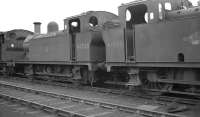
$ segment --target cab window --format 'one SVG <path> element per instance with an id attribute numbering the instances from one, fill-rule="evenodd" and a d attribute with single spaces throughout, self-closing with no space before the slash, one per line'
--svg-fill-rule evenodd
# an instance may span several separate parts
<path id="1" fill-rule="evenodd" d="M 142 24 L 147 23 L 147 20 L 145 19 L 145 15 L 147 12 L 147 6 L 144 4 L 139 4 L 141 5 L 131 6 L 126 9 L 126 21 L 127 27 L 132 27 L 133 24 Z"/>
<path id="2" fill-rule="evenodd" d="M 76 18 L 74 19 L 69 20 L 69 32 L 71 33 L 75 33 L 80 32 L 80 19 Z"/>

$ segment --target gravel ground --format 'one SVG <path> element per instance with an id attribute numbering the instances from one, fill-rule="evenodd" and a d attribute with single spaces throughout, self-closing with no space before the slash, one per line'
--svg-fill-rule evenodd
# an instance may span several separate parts
<path id="1" fill-rule="evenodd" d="M 97 101 L 112 103 L 129 106 L 142 106 L 146 105 L 147 106 L 145 107 L 150 106 L 155 108 L 161 106 L 160 104 L 155 104 L 157 103 L 151 100 L 145 99 L 134 98 L 129 96 L 118 95 L 106 93 L 100 93 L 92 91 L 88 91 L 80 89 L 70 88 L 55 86 L 45 85 L 37 84 L 33 83 L 25 82 L 22 83 L 18 81 L 19 82 L 14 81 L 16 82 L 12 82 L 13 84 L 14 85 L 27 87 L 33 89 L 39 90 L 43 90 L 51 92 L 53 92 L 66 95 L 88 99 L 94 100 Z M 0 82 L 2 82 L 1 80 Z M 10 81 L 9 83 L 11 83 Z"/>
<path id="2" fill-rule="evenodd" d="M 19 106 L 21 105 L 12 104 L 8 102 L 2 101 L 1 100 L 0 107 L 0 117 L 57 117 L 55 116 L 50 116 L 50 114 L 40 111 L 35 110 L 30 108 Z"/>
<path id="3" fill-rule="evenodd" d="M 168 105 L 161 105 L 156 102 L 158 101 L 145 99 L 131 97 L 129 96 L 118 95 L 106 93 L 100 93 L 92 91 L 88 91 L 80 89 L 70 88 L 56 86 L 44 85 L 27 82 L 17 81 L 11 81 L 13 82 L 8 82 L 11 83 L 14 85 L 27 87 L 32 89 L 49 91 L 50 92 L 54 92 L 59 94 L 63 94 L 72 96 L 77 97 L 94 100 L 97 101 L 104 102 L 113 103 L 121 105 L 126 105 L 126 106 L 144 108 L 147 110 L 154 110 L 165 111 L 167 106 Z M 195 112 L 190 110 L 179 114 L 184 114 L 191 115 L 188 117 L 196 117 L 197 114 L 193 114 L 197 112 Z M 196 110 L 200 109 L 195 107 Z M 1 80 L 0 82 L 5 82 Z M 199 112 L 198 110 L 197 113 Z"/>

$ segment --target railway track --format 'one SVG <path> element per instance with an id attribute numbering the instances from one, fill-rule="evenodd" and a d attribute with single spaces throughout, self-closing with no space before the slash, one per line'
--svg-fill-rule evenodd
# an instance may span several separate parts
<path id="1" fill-rule="evenodd" d="M 13 77 L 15 81 L 16 80 L 19 80 L 23 82 L 34 82 L 43 85 L 49 85 L 61 87 L 72 88 L 77 88 L 84 90 L 97 92 L 110 94 L 121 95 L 127 96 L 147 99 L 157 101 L 157 103 L 163 104 L 164 106 L 164 102 L 169 103 L 171 102 L 172 103 L 174 102 L 182 104 L 195 105 L 200 103 L 200 97 L 193 96 L 192 99 L 190 98 L 172 96 L 174 97 L 170 96 L 157 95 L 157 93 L 150 94 L 146 92 L 142 92 L 142 94 L 137 92 L 138 91 L 132 91 L 121 89 L 101 88 L 103 87 L 92 87 L 92 88 L 88 86 L 74 86 L 73 84 L 69 84 L 58 82 L 50 82 L 38 80 L 32 80 L 32 81 L 22 78 L 17 77 Z M 150 92 L 149 90 L 148 92 Z"/>
<path id="2" fill-rule="evenodd" d="M 144 116 L 151 117 L 184 117 L 183 115 L 175 114 L 168 113 L 164 112 L 149 110 L 144 108 L 125 106 L 127 105 L 122 105 L 111 103 L 98 101 L 84 98 L 76 97 L 68 95 L 60 94 L 53 92 L 41 90 L 37 90 L 26 87 L 18 86 L 11 84 L 8 82 L 1 82 L 0 85 L 0 97 L 3 99 L 11 100 L 16 102 L 25 105 L 37 108 L 40 110 L 42 110 L 50 112 L 55 115 L 69 116 L 72 117 L 125 117 L 146 117 Z"/>
<path id="3" fill-rule="evenodd" d="M 43 111 L 39 110 L 29 107 L 23 105 L 19 103 L 15 103 L 14 101 L 11 101 L 7 99 L 0 98 L 0 111 L 1 109 L 0 117 L 56 117 L 55 115 L 51 115 L 50 113 Z"/>
<path id="4" fill-rule="evenodd" d="M 12 79 L 9 79 L 9 81 L 16 82 L 16 81 L 20 82 L 31 83 L 48 86 L 53 86 L 61 88 L 80 89 L 86 91 L 91 91 L 95 93 L 101 93 L 109 95 L 109 94 L 119 96 L 125 96 L 133 98 L 136 100 L 145 99 L 144 103 L 146 104 L 150 104 L 151 105 L 153 103 L 148 103 L 149 101 L 152 102 L 166 107 L 164 110 L 165 112 L 176 113 L 178 108 L 178 111 L 184 111 L 194 107 L 200 105 L 200 98 L 198 97 L 190 97 L 185 98 L 183 94 L 181 98 L 179 95 L 179 97 L 171 95 L 172 96 L 155 95 L 151 95 L 147 94 L 144 92 L 138 94 L 137 92 L 133 91 L 132 91 L 113 89 L 104 88 L 94 87 L 83 86 L 81 85 L 77 87 L 72 84 L 71 85 L 69 84 L 57 82 L 50 82 L 38 80 L 29 80 L 17 77 L 12 77 Z M 3 78 L 1 77 L 2 80 L 6 80 L 7 81 L 8 79 Z M 167 110 L 171 108 L 174 110 Z M 187 105 L 188 107 L 184 106 Z M 145 101 L 145 100 L 149 100 L 147 101 Z M 178 107 L 181 107 L 181 110 L 180 108 Z M 184 108 L 182 108 L 182 107 L 186 107 Z M 175 106 L 170 106 L 173 105 Z M 178 103 L 178 106 L 177 105 Z"/>

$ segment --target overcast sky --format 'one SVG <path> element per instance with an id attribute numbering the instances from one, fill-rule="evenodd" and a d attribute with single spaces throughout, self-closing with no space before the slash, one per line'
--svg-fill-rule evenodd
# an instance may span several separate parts
<path id="1" fill-rule="evenodd" d="M 42 33 L 46 33 L 46 27 L 49 21 L 56 21 L 59 25 L 59 29 L 62 30 L 63 28 L 63 19 L 67 17 L 80 14 L 80 13 L 92 10 L 96 11 L 100 10 L 101 11 L 106 11 L 111 12 L 117 14 L 118 12 L 118 6 L 122 4 L 123 3 L 127 3 L 135 0 L 112 0 L 114 1 L 108 0 L 1 0 L 1 4 L 0 9 L 1 13 L 0 20 L 0 31 L 6 31 L 14 29 L 24 29 L 28 30 L 33 31 L 33 23 L 34 21 L 38 21 L 42 23 Z M 194 3 L 199 0 L 189 0 Z"/>

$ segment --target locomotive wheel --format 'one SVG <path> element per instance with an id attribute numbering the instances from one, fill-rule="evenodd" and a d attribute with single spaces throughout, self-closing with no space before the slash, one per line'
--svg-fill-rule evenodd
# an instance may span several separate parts
<path id="1" fill-rule="evenodd" d="M 156 82 L 149 81 L 148 79 L 142 79 L 141 82 L 142 80 L 142 85 L 144 89 L 153 89 L 162 91 L 162 90 L 164 91 L 169 90 L 167 91 L 171 91 L 173 86 L 172 84 L 168 84 L 164 83 Z"/>
<path id="2" fill-rule="evenodd" d="M 62 73 L 61 72 L 61 66 L 55 66 L 54 71 L 56 74 Z"/>
<path id="3" fill-rule="evenodd" d="M 170 84 L 158 82 L 159 77 L 157 75 L 154 71 L 152 72 L 153 71 L 148 72 L 144 71 L 140 73 L 140 78 L 142 83 L 142 87 L 145 89 L 150 89 L 155 90 L 164 91 L 168 90 L 166 91 L 171 91 L 173 86 L 174 85 Z"/>
<path id="4" fill-rule="evenodd" d="M 33 69 L 32 65 L 28 65 L 24 67 L 24 74 L 27 75 L 32 75 L 33 73 Z"/>
<path id="5" fill-rule="evenodd" d="M 68 78 L 72 78 L 73 76 L 73 75 L 72 71 L 70 67 L 62 67 L 61 72 L 63 74 Z"/>
<path id="6" fill-rule="evenodd" d="M 53 73 L 53 70 L 52 66 L 46 66 L 46 71 L 45 69 L 46 73 L 47 73 L 50 74 L 48 73 Z"/>
<path id="7" fill-rule="evenodd" d="M 37 65 L 36 68 L 36 72 L 42 73 L 46 73 L 45 66 L 43 65 Z"/>

